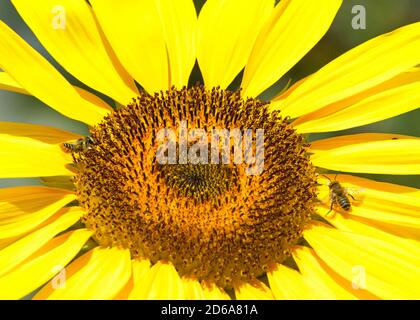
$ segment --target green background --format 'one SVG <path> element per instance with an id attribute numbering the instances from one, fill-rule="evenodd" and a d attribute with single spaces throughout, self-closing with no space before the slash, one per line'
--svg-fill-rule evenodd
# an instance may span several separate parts
<path id="1" fill-rule="evenodd" d="M 393 30 L 404 25 L 415 22 L 420 21 L 420 0 L 345 0 L 330 29 L 323 39 L 291 70 L 271 88 L 262 95 L 262 99 L 270 99 L 284 87 L 290 78 L 294 82 L 305 76 L 314 72 L 333 59 L 355 46 L 373 37 Z M 70 120 L 56 112 L 35 98 L 10 92 L 0 90 L 0 121 L 8 121 L 32 123 L 48 125 L 64 129 L 81 134 L 88 134 L 86 126 L 76 121 Z M 420 137 L 420 109 L 390 119 L 365 126 L 343 131 L 322 134 L 310 135 L 309 140 L 361 132 L 372 132 L 395 133 L 416 136 Z M 24 23 L 8 0 L 0 0 L 0 19 L 4 21 L 50 61 L 73 83 L 83 86 L 80 82 L 62 69 L 44 49 Z M 420 187 L 420 176 L 360 175 L 377 180 L 392 182 L 416 187 Z M 354 30 L 350 24 L 353 17 L 351 10 L 353 6 L 359 4 L 365 6 L 367 26 L 366 30 Z M 40 184 L 39 179 L 0 179 L 0 187 L 33 184 Z M 194 83 L 201 78 L 196 67 L 189 82 Z M 197 11 L 201 8 L 204 0 L 196 0 Z M 240 82 L 240 75 L 232 86 Z M 319 0 L 320 6 L 323 0 Z"/>

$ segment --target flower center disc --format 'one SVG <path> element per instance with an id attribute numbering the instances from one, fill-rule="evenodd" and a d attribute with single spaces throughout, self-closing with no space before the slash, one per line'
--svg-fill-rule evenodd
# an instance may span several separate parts
<path id="1" fill-rule="evenodd" d="M 316 197 L 315 171 L 309 159 L 304 139 L 276 112 L 270 113 L 265 104 L 255 99 L 244 100 L 238 92 L 232 92 L 215 88 L 211 90 L 197 86 L 178 90 L 174 89 L 151 96 L 143 93 L 131 104 L 116 110 L 90 131 L 94 143 L 91 148 L 73 154 L 77 173 L 75 179 L 80 204 L 86 211 L 83 221 L 89 229 L 93 230 L 97 241 L 104 246 L 120 246 L 130 249 L 132 257 L 148 258 L 153 264 L 160 260 L 170 260 L 181 275 L 213 282 L 223 287 L 231 287 L 237 282 L 248 281 L 268 271 L 273 264 L 282 262 L 289 253 L 289 248 L 300 238 L 303 227 L 310 219 Z M 248 174 L 249 162 L 237 163 L 159 163 L 156 156 L 158 148 L 163 143 L 157 138 L 160 129 L 169 129 L 176 133 L 176 147 L 178 159 L 181 152 L 179 129 L 183 120 L 188 124 L 188 129 L 204 129 L 207 133 L 213 129 L 241 130 L 250 129 L 255 133 L 259 128 L 264 130 L 264 159 L 263 170 L 257 174 Z"/>

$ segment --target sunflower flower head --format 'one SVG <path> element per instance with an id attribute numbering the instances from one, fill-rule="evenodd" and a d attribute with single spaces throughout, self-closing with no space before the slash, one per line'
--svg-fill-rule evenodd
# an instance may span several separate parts
<path id="1" fill-rule="evenodd" d="M 244 100 L 240 94 L 218 89 L 206 90 L 202 86 L 179 90 L 173 89 L 155 96 L 144 94 L 133 103 L 114 112 L 96 127 L 92 129 L 93 147 L 74 154 L 75 165 L 78 170 L 75 180 L 80 205 L 87 210 L 83 220 L 101 245 L 119 245 L 129 249 L 133 257 L 146 258 L 155 263 L 161 260 L 169 260 L 181 275 L 212 281 L 223 287 L 232 286 L 233 282 L 248 281 L 261 275 L 278 261 L 283 261 L 291 246 L 300 238 L 303 227 L 315 212 L 316 184 L 315 171 L 309 160 L 301 135 L 297 134 L 286 120 L 282 120 L 277 112 L 269 113 L 266 105 L 254 99 Z M 265 156 L 263 173 L 258 175 L 247 174 L 248 164 L 234 164 L 204 163 L 191 164 L 191 148 L 187 163 L 159 164 L 156 160 L 156 151 L 160 145 L 156 134 L 163 129 L 178 133 L 180 121 L 187 121 L 190 130 L 207 128 L 220 129 L 262 129 L 269 138 L 265 139 L 264 150 Z M 178 155 L 181 149 L 179 138 L 174 142 L 179 146 Z"/>

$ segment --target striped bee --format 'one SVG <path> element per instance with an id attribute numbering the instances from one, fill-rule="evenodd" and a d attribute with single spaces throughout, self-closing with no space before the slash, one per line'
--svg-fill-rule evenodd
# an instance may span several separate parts
<path id="1" fill-rule="evenodd" d="M 352 206 L 350 199 L 356 201 L 349 188 L 344 187 L 336 180 L 337 174 L 332 181 L 328 176 L 322 175 L 330 181 L 328 185 L 329 189 L 329 200 L 331 204 L 330 209 L 326 214 L 327 215 L 333 210 L 333 206 L 336 206 L 343 211 L 348 212 L 351 210 Z"/>
<path id="2" fill-rule="evenodd" d="M 92 145 L 94 144 L 94 140 L 90 137 L 89 136 L 87 137 L 78 139 L 73 143 L 63 143 L 63 145 L 67 152 L 80 152 L 92 149 Z"/>

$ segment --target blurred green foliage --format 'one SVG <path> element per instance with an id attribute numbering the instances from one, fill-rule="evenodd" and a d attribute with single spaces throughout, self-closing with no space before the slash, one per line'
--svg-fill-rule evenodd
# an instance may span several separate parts
<path id="1" fill-rule="evenodd" d="M 273 97 L 285 86 L 290 78 L 294 82 L 314 72 L 333 59 L 355 46 L 373 37 L 393 30 L 404 25 L 415 22 L 420 21 L 420 0 L 345 0 L 330 29 L 323 39 L 291 70 L 274 85 L 262 94 L 261 98 L 267 100 Z M 76 121 L 71 120 L 61 115 L 45 105 L 35 98 L 27 96 L 0 90 L 0 121 L 7 121 L 24 122 L 48 125 L 64 129 L 81 134 L 88 134 L 86 126 Z M 312 135 L 308 138 L 311 140 L 340 135 L 363 132 L 389 132 L 416 136 L 420 136 L 420 109 L 391 119 L 365 126 L 338 132 Z M 0 0 L 0 19 L 4 21 L 60 70 L 72 83 L 86 87 L 60 67 L 54 60 L 43 48 L 19 16 L 8 0 Z M 420 176 L 362 175 L 373 179 L 418 187 L 420 187 Z M 367 26 L 366 30 L 354 30 L 351 25 L 352 15 L 351 10 L 354 5 L 362 5 L 366 7 Z M 9 186 L 41 183 L 36 179 L 0 179 L 0 186 Z M 197 66 L 191 76 L 190 82 L 194 83 L 201 78 Z M 205 0 L 195 0 L 198 12 L 202 6 Z M 237 86 L 240 82 L 240 75 L 231 86 Z"/>

